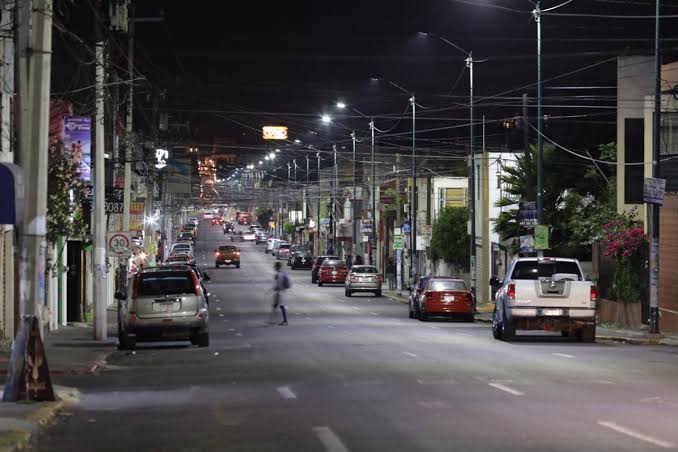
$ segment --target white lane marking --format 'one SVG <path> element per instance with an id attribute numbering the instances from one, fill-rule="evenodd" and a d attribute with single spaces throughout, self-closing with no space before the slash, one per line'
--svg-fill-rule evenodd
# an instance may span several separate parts
<path id="1" fill-rule="evenodd" d="M 327 452 L 349 452 L 349 451 L 340 439 L 329 427 L 323 426 L 315 427 L 314 426 L 313 430 L 316 435 L 325 448 Z"/>
<path id="2" fill-rule="evenodd" d="M 557 356 L 570 359 L 576 358 L 574 357 L 576 356 L 562 353 L 551 353 L 555 356 Z"/>
<path id="3" fill-rule="evenodd" d="M 622 426 L 612 422 L 599 420 L 597 423 L 602 426 L 608 428 L 617 432 L 647 443 L 660 447 L 669 449 L 675 447 L 674 443 L 655 438 L 636 431 Z"/>
<path id="4" fill-rule="evenodd" d="M 430 325 L 430 328 L 435 329 L 439 329 L 439 328 L 438 326 Z"/>
<path id="5" fill-rule="evenodd" d="M 229 332 L 236 331 L 235 328 L 229 328 L 228 330 Z"/>
<path id="6" fill-rule="evenodd" d="M 306 316 L 305 319 L 308 320 L 312 320 L 311 317 Z"/>
<path id="7" fill-rule="evenodd" d="M 371 315 L 375 316 L 379 316 L 379 314 L 375 312 L 370 312 Z"/>
<path id="8" fill-rule="evenodd" d="M 525 394 L 521 392 L 504 385 L 500 383 L 488 383 L 488 385 L 495 388 L 513 395 L 518 396 L 522 396 Z"/>
<path id="9" fill-rule="evenodd" d="M 242 333 L 238 332 L 239 333 L 235 333 L 234 336 L 242 337 L 243 335 Z"/>
<path id="10" fill-rule="evenodd" d="M 282 386 L 284 387 L 278 387 L 277 390 L 283 399 L 296 399 L 297 397 L 295 393 L 288 387 L 286 386 Z"/>
<path id="11" fill-rule="evenodd" d="M 350 307 L 355 310 L 359 310 L 362 308 L 355 306 Z"/>
<path id="12" fill-rule="evenodd" d="M 415 358 L 417 357 L 417 355 L 411 352 L 403 351 L 405 352 L 401 352 L 405 355 L 410 357 Z"/>

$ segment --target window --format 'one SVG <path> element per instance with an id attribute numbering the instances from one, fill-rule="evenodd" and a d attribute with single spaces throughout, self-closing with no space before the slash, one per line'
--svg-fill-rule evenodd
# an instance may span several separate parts
<path id="1" fill-rule="evenodd" d="M 440 190 L 440 205 L 441 209 L 445 207 L 465 207 L 466 201 L 466 189 L 462 188 L 444 188 Z"/>
<path id="2" fill-rule="evenodd" d="M 194 287 L 192 278 L 190 273 L 182 272 L 154 272 L 140 275 L 137 295 L 142 296 L 157 296 L 171 294 L 190 294 L 194 293 Z"/>
<path id="3" fill-rule="evenodd" d="M 353 267 L 352 269 L 352 273 L 357 273 L 370 274 L 377 273 L 377 271 L 376 267 Z"/>
<path id="4" fill-rule="evenodd" d="M 583 279 L 578 266 L 575 262 L 563 261 L 523 261 L 517 263 L 513 271 L 511 279 L 534 280 L 541 278 L 549 278 L 556 274 L 575 274 L 579 280 Z"/>
<path id="5" fill-rule="evenodd" d="M 678 112 L 666 112 L 661 114 L 661 142 L 660 155 L 673 155 L 678 154 Z"/>
<path id="6" fill-rule="evenodd" d="M 466 291 L 467 287 L 463 281 L 445 280 L 434 280 L 430 283 L 429 290 L 432 291 Z"/>

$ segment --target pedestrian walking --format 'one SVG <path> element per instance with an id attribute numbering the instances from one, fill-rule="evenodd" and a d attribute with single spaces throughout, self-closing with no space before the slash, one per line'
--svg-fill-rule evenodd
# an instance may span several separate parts
<path id="1" fill-rule="evenodd" d="M 395 290 L 396 282 L 396 268 L 393 259 L 389 259 L 387 264 L 386 267 L 386 275 L 388 280 L 389 286 L 389 290 Z"/>
<path id="2" fill-rule="evenodd" d="M 280 262 L 275 262 L 274 267 L 275 271 L 274 298 L 274 302 L 272 312 L 272 319 L 275 315 L 275 311 L 279 306 L 284 320 L 278 325 L 287 325 L 288 323 L 287 313 L 283 298 L 283 293 L 292 286 L 288 275 L 282 271 L 282 266 Z"/>
<path id="3" fill-rule="evenodd" d="M 348 268 L 351 268 L 353 266 L 353 262 L 352 255 L 348 254 L 346 258 L 346 264 Z"/>
<path id="4" fill-rule="evenodd" d="M 362 255 L 357 255 L 355 259 L 355 265 L 362 265 L 364 264 L 364 260 Z"/>

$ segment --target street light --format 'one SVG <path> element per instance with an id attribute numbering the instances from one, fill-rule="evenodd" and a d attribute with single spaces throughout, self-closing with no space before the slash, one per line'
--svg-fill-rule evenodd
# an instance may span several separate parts
<path id="1" fill-rule="evenodd" d="M 332 122 L 332 118 L 329 115 L 325 114 L 321 116 L 321 120 L 324 124 L 328 124 Z"/>
<path id="2" fill-rule="evenodd" d="M 346 104 L 344 102 L 340 101 L 339 100 L 336 104 L 336 107 L 339 109 L 344 109 L 346 108 Z"/>

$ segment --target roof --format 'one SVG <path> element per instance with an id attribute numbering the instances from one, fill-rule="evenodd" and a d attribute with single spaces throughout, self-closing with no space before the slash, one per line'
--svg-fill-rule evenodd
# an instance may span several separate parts
<path id="1" fill-rule="evenodd" d="M 578 260 L 573 258 L 555 257 L 541 257 L 543 258 L 535 257 L 521 257 L 516 259 L 516 261 L 523 262 L 528 261 L 526 262 L 533 261 L 550 261 L 571 262 L 578 262 Z"/>

